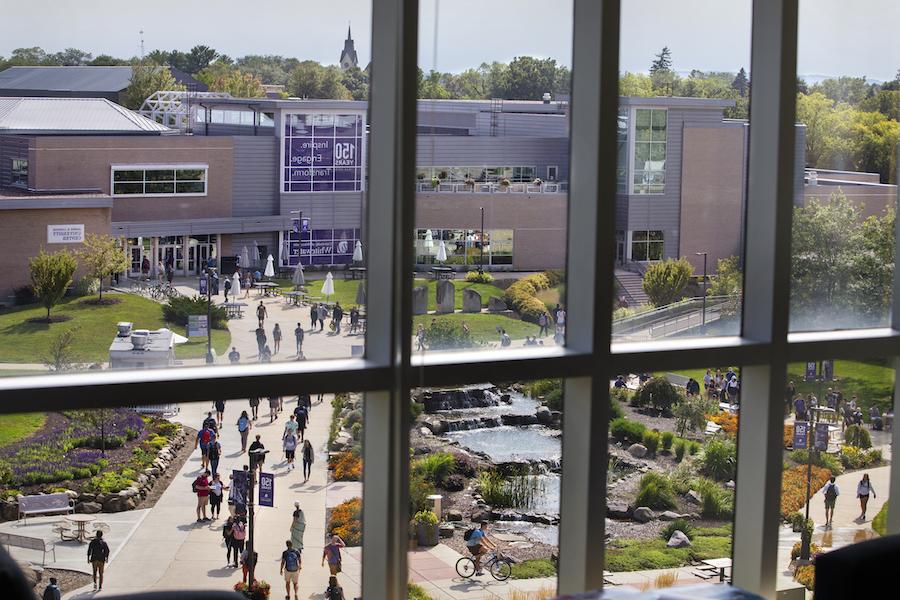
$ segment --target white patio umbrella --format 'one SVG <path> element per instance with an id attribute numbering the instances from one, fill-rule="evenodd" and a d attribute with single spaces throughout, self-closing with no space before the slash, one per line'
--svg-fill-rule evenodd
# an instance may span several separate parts
<path id="1" fill-rule="evenodd" d="M 297 287 L 305 285 L 305 278 L 303 270 L 302 263 L 298 262 L 298 263 L 295 267 L 294 272 L 292 276 L 292 283 Z"/>
<path id="2" fill-rule="evenodd" d="M 254 247 L 253 252 L 253 256 L 254 264 L 258 264 L 261 260 L 261 257 L 257 241 L 255 240 L 254 239 L 253 245 Z"/>
<path id="3" fill-rule="evenodd" d="M 274 277 L 275 273 L 274 268 L 274 257 L 270 254 L 267 258 L 264 274 L 267 277 Z"/>
<path id="4" fill-rule="evenodd" d="M 322 288 L 321 293 L 326 296 L 326 299 L 331 295 L 335 294 L 335 292 L 332 273 L 329 271 L 327 274 Z"/>
<path id="5" fill-rule="evenodd" d="M 240 261 L 241 261 L 240 265 L 242 269 L 250 269 L 251 265 L 249 251 L 246 245 L 242 249 L 240 257 Z"/>
<path id="6" fill-rule="evenodd" d="M 366 305 L 366 287 L 364 282 L 360 282 L 358 286 L 356 297 L 356 305 Z"/>
<path id="7" fill-rule="evenodd" d="M 422 246 L 426 249 L 426 252 L 430 254 L 432 249 L 434 246 L 433 236 L 432 232 L 429 228 L 426 232 L 425 238 Z"/>
<path id="8" fill-rule="evenodd" d="M 241 286 L 240 275 L 238 271 L 235 271 L 232 277 L 232 286 L 231 291 L 234 298 L 240 297 L 241 290 Z"/>
<path id="9" fill-rule="evenodd" d="M 189 340 L 188 338 L 174 332 L 172 332 L 172 344 L 183 344 L 188 342 Z M 163 332 L 170 332 L 170 329 L 166 328 L 161 328 L 156 331 Z"/>
<path id="10" fill-rule="evenodd" d="M 437 261 L 442 263 L 447 260 L 447 252 L 445 243 L 442 239 L 438 248 L 436 259 Z"/>
<path id="11" fill-rule="evenodd" d="M 363 262 L 363 253 L 361 241 L 357 240 L 352 258 L 353 261 L 359 263 Z"/>

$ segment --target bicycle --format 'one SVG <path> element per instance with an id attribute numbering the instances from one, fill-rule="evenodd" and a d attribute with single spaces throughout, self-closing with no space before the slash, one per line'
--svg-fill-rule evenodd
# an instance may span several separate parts
<path id="1" fill-rule="evenodd" d="M 504 581 L 511 576 L 512 568 L 512 562 L 498 551 L 486 555 L 482 562 L 482 567 L 487 569 L 495 580 L 500 581 Z M 456 566 L 456 571 L 462 578 L 470 578 L 476 574 L 474 557 L 464 556 L 457 561 Z"/>

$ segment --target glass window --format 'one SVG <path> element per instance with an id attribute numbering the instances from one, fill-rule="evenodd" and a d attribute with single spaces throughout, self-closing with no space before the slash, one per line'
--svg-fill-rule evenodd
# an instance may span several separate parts
<path id="1" fill-rule="evenodd" d="M 11 184 L 19 186 L 28 186 L 28 160 L 24 159 L 11 159 Z"/>
<path id="2" fill-rule="evenodd" d="M 663 231 L 632 231 L 631 259 L 635 261 L 658 261 L 663 258 L 664 248 L 664 238 Z"/>
<path id="3" fill-rule="evenodd" d="M 665 178 L 667 111 L 663 109 L 643 109 L 637 108 L 635 112 L 635 125 L 633 194 L 660 194 L 664 193 Z"/>
<path id="4" fill-rule="evenodd" d="M 204 195 L 206 191 L 207 168 L 177 169 L 167 168 L 127 169 L 113 168 L 113 195 L 170 195 L 181 194 Z"/>

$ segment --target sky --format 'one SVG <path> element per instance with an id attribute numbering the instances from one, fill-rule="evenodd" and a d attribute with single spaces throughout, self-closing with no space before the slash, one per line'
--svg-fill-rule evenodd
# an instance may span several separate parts
<path id="1" fill-rule="evenodd" d="M 133 0 L 1 0 L 3 18 L 0 55 L 7 57 L 14 48 L 38 46 L 53 52 L 69 47 L 126 57 L 140 54 L 141 29 L 147 49 L 185 49 L 203 43 L 233 57 L 249 54 L 277 54 L 335 64 L 338 60 L 349 21 L 362 67 L 370 61 L 371 0 L 252 0 L 182 0 L 153 6 Z M 571 65 L 572 0 L 421 0 L 419 62 L 422 68 L 456 72 L 495 60 L 505 62 L 520 55 L 555 58 L 560 64 Z M 653 56 L 665 45 L 671 49 L 676 71 L 687 72 L 692 69 L 735 71 L 750 64 L 750 0 L 623 0 L 621 68 L 628 71 L 646 71 Z M 892 79 L 900 66 L 900 36 L 896 35 L 900 16 L 900 1 L 890 0 L 801 0 L 798 63 L 798 73 L 821 76 L 864 75 L 877 80 Z"/>

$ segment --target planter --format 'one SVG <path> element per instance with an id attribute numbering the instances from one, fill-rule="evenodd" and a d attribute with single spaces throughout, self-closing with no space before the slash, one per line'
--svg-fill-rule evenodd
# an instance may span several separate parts
<path id="1" fill-rule="evenodd" d="M 439 540 L 439 527 L 437 524 L 433 525 L 427 524 L 418 524 L 416 529 L 418 546 L 429 547 L 437 545 Z"/>
<path id="2" fill-rule="evenodd" d="M 409 550 L 416 550 L 418 547 L 418 540 L 416 536 L 410 536 L 408 540 Z"/>

